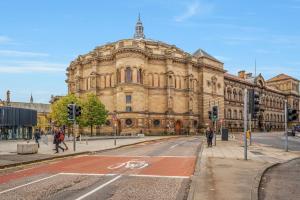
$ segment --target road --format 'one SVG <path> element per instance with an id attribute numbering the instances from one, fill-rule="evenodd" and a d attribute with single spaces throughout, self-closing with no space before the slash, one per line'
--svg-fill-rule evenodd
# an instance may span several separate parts
<path id="1" fill-rule="evenodd" d="M 285 139 L 285 137 L 282 132 L 280 135 L 279 133 L 265 132 L 267 133 L 254 133 L 252 137 L 254 143 L 258 143 L 268 145 L 272 147 L 280 149 L 284 149 Z M 289 136 L 288 139 L 289 140 L 288 144 L 289 150 L 296 151 L 300 151 L 300 137 L 294 136 L 296 137 Z"/>
<path id="2" fill-rule="evenodd" d="M 300 158 L 292 160 L 286 163 L 280 164 L 273 167 L 267 170 L 264 174 L 261 181 L 259 189 L 259 200 L 279 200 L 283 199 L 288 200 L 296 200 L 300 199 L 300 189 L 299 191 L 300 183 Z"/>
<path id="3" fill-rule="evenodd" d="M 152 142 L 148 142 L 95 154 L 74 157 L 36 165 L 24 169 L 11 172 L 0 175 L 0 199 L 28 199 L 32 200 L 37 199 L 62 199 L 66 200 L 73 199 L 77 200 L 86 199 L 108 199 L 112 200 L 141 199 L 145 200 L 149 199 L 175 199 L 177 200 L 186 199 L 190 181 L 190 177 L 194 171 L 196 160 L 196 155 L 202 140 L 198 137 L 184 137 Z"/>

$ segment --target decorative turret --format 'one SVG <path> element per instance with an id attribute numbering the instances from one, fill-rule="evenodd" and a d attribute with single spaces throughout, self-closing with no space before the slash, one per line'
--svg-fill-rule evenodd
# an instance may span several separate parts
<path id="1" fill-rule="evenodd" d="M 142 23 L 140 19 L 140 13 L 138 16 L 138 20 L 136 24 L 135 29 L 134 39 L 144 39 L 145 37 L 144 32 L 144 28 Z"/>
<path id="2" fill-rule="evenodd" d="M 31 93 L 30 102 L 31 103 L 33 103 L 33 97 Z"/>
<path id="3" fill-rule="evenodd" d="M 10 105 L 10 101 L 11 103 L 10 98 L 10 92 L 11 91 L 7 90 L 6 95 L 6 105 Z"/>

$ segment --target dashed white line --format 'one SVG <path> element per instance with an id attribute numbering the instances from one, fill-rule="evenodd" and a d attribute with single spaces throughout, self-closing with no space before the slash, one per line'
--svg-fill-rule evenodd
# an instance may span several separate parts
<path id="1" fill-rule="evenodd" d="M 191 178 L 188 176 L 170 176 L 156 175 L 149 175 L 135 174 L 131 174 L 127 176 L 136 177 L 144 177 L 159 178 L 175 178 L 184 179 Z"/>
<path id="2" fill-rule="evenodd" d="M 92 194 L 106 186 L 119 179 L 119 177 L 120 179 L 122 175 L 120 175 L 107 182 L 101 185 L 87 193 L 81 196 L 74 200 L 81 200 Z"/>
<path id="3" fill-rule="evenodd" d="M 27 183 L 13 188 L 2 191 L 0 193 L 1 194 L 14 190 L 22 187 L 36 183 L 47 179 L 52 178 L 60 174 L 55 174 L 51 176 L 50 176 L 40 179 Z"/>
<path id="4" fill-rule="evenodd" d="M 75 175 L 82 176 L 80 175 L 85 176 L 114 176 L 117 174 L 103 174 L 89 173 L 74 173 L 62 172 L 64 173 L 60 173 L 58 174 L 65 175 Z"/>

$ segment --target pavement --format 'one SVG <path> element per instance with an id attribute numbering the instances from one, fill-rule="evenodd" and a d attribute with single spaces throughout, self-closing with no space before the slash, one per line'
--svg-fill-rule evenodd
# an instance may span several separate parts
<path id="1" fill-rule="evenodd" d="M 195 168 L 196 160 L 201 144 L 201 138 L 197 137 L 180 137 L 157 141 L 150 141 L 108 151 L 85 155 L 81 155 L 43 163 L 38 163 L 28 166 L 23 169 L 17 169 L 0 174 L 0 199 L 28 199 L 32 200 L 39 199 L 73 199 L 77 200 L 86 199 L 132 200 L 139 199 L 148 200 L 159 199 L 170 200 L 177 199 L 179 200 L 187 198 L 190 180 Z"/>
<path id="2" fill-rule="evenodd" d="M 217 139 L 217 145 L 209 148 L 204 144 L 200 153 L 199 153 L 194 175 L 192 178 L 192 182 L 188 197 L 188 200 L 237 200 L 258 199 L 258 189 L 260 180 L 266 168 L 276 163 L 282 163 L 300 156 L 300 152 L 296 151 L 285 152 L 281 149 L 272 147 L 270 145 L 258 143 L 253 143 L 248 149 L 248 160 L 244 160 L 244 151 L 242 137 L 237 136 L 227 141 L 220 141 L 220 138 Z"/>
<path id="3" fill-rule="evenodd" d="M 91 152 L 121 147 L 125 145 L 131 145 L 137 143 L 153 140 L 157 140 L 171 137 L 169 136 L 156 136 L 134 137 L 122 137 L 117 139 L 116 146 L 114 144 L 114 139 L 108 138 L 98 138 L 98 140 L 90 140 L 86 141 L 84 137 L 82 140 L 76 142 L 76 151 L 73 150 L 73 144 L 72 137 L 66 137 L 66 143 L 69 149 L 66 151 L 55 154 L 54 150 L 55 146 L 52 142 L 53 140 L 53 136 L 49 135 L 47 137 L 43 136 L 40 142 L 40 147 L 37 154 L 19 155 L 17 153 L 17 144 L 22 143 L 28 143 L 25 141 L 0 141 L 0 169 L 6 167 L 11 166 L 43 160 L 52 159 L 59 157 L 69 156 Z M 31 139 L 30 143 L 35 143 Z M 62 143 L 61 145 L 63 148 L 64 146 Z"/>
<path id="4" fill-rule="evenodd" d="M 263 175 L 260 183 L 259 192 L 259 200 L 270 200 L 279 199 L 292 200 L 296 200 L 300 199 L 300 157 L 281 164 L 275 165 L 267 169 Z"/>

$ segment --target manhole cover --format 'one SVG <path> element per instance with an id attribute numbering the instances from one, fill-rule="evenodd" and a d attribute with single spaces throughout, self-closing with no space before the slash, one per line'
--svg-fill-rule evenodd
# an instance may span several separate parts
<path id="1" fill-rule="evenodd" d="M 256 151 L 249 151 L 252 153 L 256 155 L 263 155 L 263 153 Z"/>

